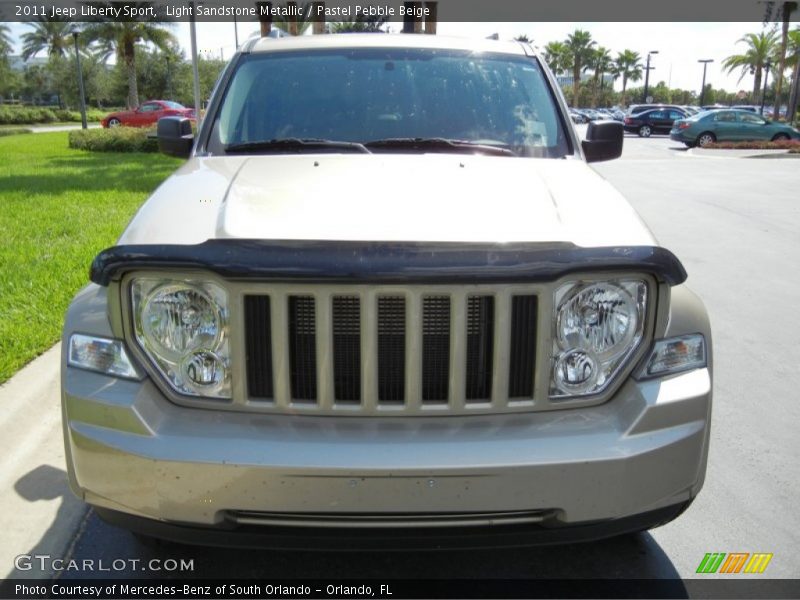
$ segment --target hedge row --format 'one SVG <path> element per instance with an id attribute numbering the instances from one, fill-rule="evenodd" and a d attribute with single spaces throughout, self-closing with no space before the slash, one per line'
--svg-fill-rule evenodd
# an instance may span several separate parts
<path id="1" fill-rule="evenodd" d="M 11 124 L 15 125 L 30 124 L 37 124 L 57 122 L 81 122 L 81 112 L 72 110 L 22 106 L 4 105 L 0 105 L 0 124 Z M 98 122 L 108 113 L 94 109 L 89 109 L 87 112 L 87 120 L 91 122 Z"/>
<path id="2" fill-rule="evenodd" d="M 751 141 L 729 142 L 716 142 L 706 145 L 705 148 L 716 149 L 752 149 L 765 150 L 769 149 L 782 150 L 790 150 L 794 151 L 800 149 L 800 140 L 783 140 L 781 141 Z"/>
<path id="3" fill-rule="evenodd" d="M 154 129 L 145 129 L 125 127 L 120 127 L 109 129 L 101 129 L 73 130 L 69 132 L 69 148 L 99 152 L 158 152 L 157 140 L 152 137 Z"/>
<path id="4" fill-rule="evenodd" d="M 32 133 L 31 129 L 17 128 L 8 128 L 4 129 L 0 128 L 0 137 L 16 135 L 27 134 Z"/>

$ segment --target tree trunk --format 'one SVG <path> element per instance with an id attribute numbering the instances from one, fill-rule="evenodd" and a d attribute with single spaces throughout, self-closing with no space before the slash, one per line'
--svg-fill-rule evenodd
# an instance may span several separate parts
<path id="1" fill-rule="evenodd" d="M 626 100 L 626 98 L 627 76 L 623 75 L 623 84 L 621 100 L 621 106 L 623 107 L 627 107 Z"/>
<path id="2" fill-rule="evenodd" d="M 576 60 L 573 70 L 573 107 L 579 107 L 580 78 L 580 63 Z"/>
<path id="3" fill-rule="evenodd" d="M 800 93 L 800 49 L 796 55 L 797 61 L 794 69 L 790 95 L 790 99 L 787 112 L 787 122 L 793 122 L 796 115 L 797 104 L 800 99 L 798 96 Z"/>
<path id="4" fill-rule="evenodd" d="M 126 40 L 124 44 L 124 62 L 127 70 L 128 86 L 128 95 L 127 102 L 129 110 L 139 107 L 138 89 L 136 73 L 135 48 L 133 40 Z"/>
<path id="5" fill-rule="evenodd" d="M 778 119 L 780 115 L 783 76 L 786 65 L 786 55 L 788 39 L 790 12 L 791 14 L 791 3 L 784 1 L 782 4 L 782 28 L 781 43 L 779 53 L 779 65 L 775 75 L 775 90 L 774 119 Z"/>
<path id="6" fill-rule="evenodd" d="M 761 87 L 762 69 L 760 65 L 756 69 L 754 80 L 754 90 L 753 94 L 754 104 L 759 104 L 761 100 Z"/>
<path id="7" fill-rule="evenodd" d="M 592 105 L 592 109 L 597 107 L 598 87 L 598 83 L 599 71 L 595 70 L 593 81 Z"/>

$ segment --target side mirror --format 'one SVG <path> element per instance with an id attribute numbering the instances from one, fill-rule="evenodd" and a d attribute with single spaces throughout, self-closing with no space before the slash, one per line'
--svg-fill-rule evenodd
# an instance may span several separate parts
<path id="1" fill-rule="evenodd" d="M 157 125 L 157 137 L 159 149 L 164 154 L 181 158 L 189 158 L 193 145 L 194 139 L 190 120 L 184 117 L 174 116 L 167 116 L 158 120 Z"/>
<path id="2" fill-rule="evenodd" d="M 623 124 L 617 121 L 604 121 L 590 121 L 587 132 L 586 139 L 582 141 L 582 148 L 587 162 L 594 162 L 610 160 L 620 157 L 622 153 L 624 132 L 623 129 Z"/>

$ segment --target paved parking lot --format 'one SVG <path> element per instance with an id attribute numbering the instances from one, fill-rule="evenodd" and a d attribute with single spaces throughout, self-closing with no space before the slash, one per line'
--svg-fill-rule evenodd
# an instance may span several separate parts
<path id="1" fill-rule="evenodd" d="M 170 546 L 154 550 L 142 546 L 126 533 L 105 525 L 92 512 L 75 519 L 75 501 L 59 496 L 30 499 L 53 503 L 51 535 L 63 534 L 57 519 L 69 519 L 70 556 L 81 559 L 194 557 L 196 576 L 321 577 L 461 577 L 466 578 L 609 577 L 660 578 L 692 575 L 705 552 L 774 552 L 768 572 L 771 577 L 800 578 L 800 566 L 795 553 L 800 544 L 798 465 L 800 452 L 798 392 L 800 353 L 797 307 L 800 291 L 797 274 L 800 257 L 800 160 L 788 159 L 755 159 L 703 157 L 662 136 L 646 139 L 626 135 L 623 159 L 597 165 L 596 169 L 626 195 L 663 244 L 679 256 L 689 272 L 689 285 L 705 300 L 712 319 L 715 351 L 715 400 L 710 461 L 705 488 L 690 510 L 674 523 L 649 533 L 582 545 L 496 551 L 349 553 L 278 552 L 210 549 Z M 51 466 L 45 475 L 63 487 L 63 473 Z M 39 487 L 21 485 L 16 487 L 40 496 Z M 63 578 L 86 577 L 92 574 L 64 573 Z M 14 548 L 17 554 L 32 548 Z"/>

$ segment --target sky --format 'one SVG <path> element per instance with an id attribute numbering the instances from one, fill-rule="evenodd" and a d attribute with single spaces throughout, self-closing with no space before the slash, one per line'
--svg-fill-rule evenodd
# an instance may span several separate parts
<path id="1" fill-rule="evenodd" d="M 727 75 L 721 65 L 723 58 L 743 51 L 745 45 L 736 43 L 745 33 L 762 31 L 762 23 L 612 23 L 596 22 L 574 23 L 541 22 L 533 23 L 496 23 L 492 22 L 474 23 L 439 22 L 437 34 L 464 37 L 486 37 L 497 32 L 501 39 L 509 39 L 525 33 L 536 46 L 543 47 L 550 41 L 562 40 L 575 29 L 588 30 L 599 45 L 609 48 L 614 56 L 621 50 L 630 49 L 640 53 L 644 58 L 649 51 L 658 50 L 658 54 L 651 57 L 651 85 L 663 81 L 671 87 L 699 91 L 702 82 L 703 68 L 697 59 L 713 59 L 707 70 L 706 82 L 729 91 L 752 90 L 753 78 L 749 73 L 738 83 L 740 72 Z M 197 24 L 198 49 L 201 54 L 229 59 L 235 50 L 234 24 L 230 22 Z M 180 43 L 189 56 L 190 38 L 188 23 L 177 23 L 172 28 Z M 250 22 L 238 24 L 239 43 L 257 31 L 257 24 Z M 12 35 L 17 38 L 28 29 L 24 24 L 10 23 Z M 393 31 L 399 31 L 402 23 L 395 22 L 388 24 Z M 621 80 L 617 81 L 616 88 L 621 90 Z"/>

